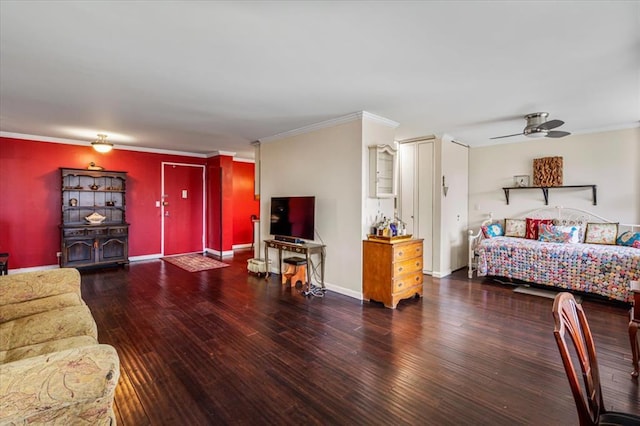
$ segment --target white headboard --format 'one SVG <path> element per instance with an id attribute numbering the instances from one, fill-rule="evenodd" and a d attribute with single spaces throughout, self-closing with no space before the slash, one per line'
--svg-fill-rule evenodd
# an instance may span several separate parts
<path id="1" fill-rule="evenodd" d="M 633 231 L 640 230 L 640 224 L 624 224 L 603 217 L 585 210 L 574 208 L 565 208 L 561 206 L 547 207 L 533 210 L 512 218 L 517 219 L 523 219 L 527 218 L 542 219 L 558 219 L 564 224 L 582 224 L 591 222 L 606 223 L 618 223 L 622 233 L 625 230 L 631 230 Z M 490 212 L 488 219 L 482 222 L 481 226 L 487 225 L 495 220 Z M 469 230 L 469 235 L 474 235 L 473 231 Z"/>

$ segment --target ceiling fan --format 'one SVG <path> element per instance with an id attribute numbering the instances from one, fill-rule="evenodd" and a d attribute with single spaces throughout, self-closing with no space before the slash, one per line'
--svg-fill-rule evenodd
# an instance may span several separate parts
<path id="1" fill-rule="evenodd" d="M 529 114 L 524 117 L 527 121 L 527 124 L 522 133 L 489 138 L 492 139 L 497 139 L 523 135 L 534 138 L 540 138 L 544 137 L 553 138 L 559 138 L 567 136 L 571 134 L 570 132 L 552 130 L 564 124 L 564 121 L 560 120 L 545 121 L 549 114 L 546 112 L 538 112 Z"/>

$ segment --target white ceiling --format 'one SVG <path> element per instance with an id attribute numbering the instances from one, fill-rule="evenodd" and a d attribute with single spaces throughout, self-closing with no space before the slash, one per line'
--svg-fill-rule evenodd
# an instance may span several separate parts
<path id="1" fill-rule="evenodd" d="M 239 157 L 253 157 L 252 141 L 363 110 L 400 123 L 395 135 L 400 139 L 443 133 L 471 146 L 490 144 L 489 137 L 522 132 L 526 113 L 545 111 L 567 123 L 559 129 L 578 133 L 637 126 L 640 116 L 640 1 L 488 1 L 342 1 L 217 2 L 197 1 L 53 1 L 45 2 L 1 0 L 0 5 L 0 131 L 90 142 L 101 131 L 115 144 L 206 154 L 218 151 L 237 152 Z M 524 137 L 513 137 L 499 142 L 517 142 Z"/>

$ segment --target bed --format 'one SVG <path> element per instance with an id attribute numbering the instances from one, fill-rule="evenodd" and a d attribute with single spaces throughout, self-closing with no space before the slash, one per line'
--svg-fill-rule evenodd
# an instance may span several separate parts
<path id="1" fill-rule="evenodd" d="M 479 232 L 469 231 L 469 267 L 468 274 L 471 279 L 475 270 L 478 276 L 499 277 L 566 290 L 598 295 L 613 300 L 631 302 L 630 281 L 640 279 L 640 225 L 621 224 L 582 210 L 556 207 L 535 210 L 519 217 L 505 219 L 503 223 L 503 236 L 493 232 L 493 228 L 498 229 L 501 221 L 497 221 L 491 216 L 483 222 Z M 540 235 L 528 235 L 534 224 L 539 231 Z M 513 230 L 523 222 L 527 232 L 523 236 L 521 229 Z"/>

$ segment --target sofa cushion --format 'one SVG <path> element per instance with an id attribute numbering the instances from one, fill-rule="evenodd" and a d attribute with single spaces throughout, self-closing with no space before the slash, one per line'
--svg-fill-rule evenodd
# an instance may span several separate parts
<path id="1" fill-rule="evenodd" d="M 20 273 L 8 275 L 0 275 L 0 306 L 13 303 L 17 303 L 39 298 L 74 292 L 81 296 L 80 287 L 81 279 L 78 270 L 71 268 L 61 268 L 59 269 Z"/>
<path id="2" fill-rule="evenodd" d="M 0 413 L 0 424 L 4 424 L 107 425 L 115 424 L 113 417 L 113 396 L 120 372 L 118 355 L 113 347 L 106 345 L 88 345 L 25 359 L 0 365 L 0 393 L 3 397 Z"/>
<path id="3" fill-rule="evenodd" d="M 23 302 L 7 304 L 0 307 L 0 324 L 12 320 L 55 309 L 73 306 L 83 305 L 84 303 L 80 296 L 76 293 L 67 293 L 57 295 L 29 300 Z"/>
<path id="4" fill-rule="evenodd" d="M 89 309 L 86 305 L 80 305 L 57 309 L 17 319 L 0 324 L 0 351 L 6 351 L 21 347 L 55 340 L 69 337 L 87 335 L 97 339 L 97 328 Z"/>
<path id="5" fill-rule="evenodd" d="M 84 336 L 75 336 L 46 342 L 22 347 L 0 352 L 0 364 L 19 360 L 73 348 L 91 345 L 97 345 L 98 341 L 92 336 L 82 335 Z"/>

